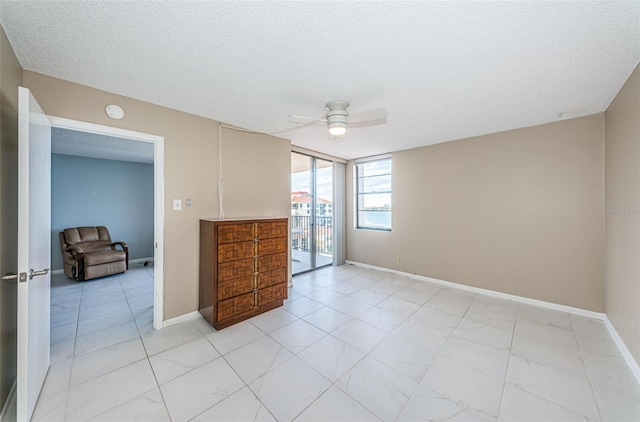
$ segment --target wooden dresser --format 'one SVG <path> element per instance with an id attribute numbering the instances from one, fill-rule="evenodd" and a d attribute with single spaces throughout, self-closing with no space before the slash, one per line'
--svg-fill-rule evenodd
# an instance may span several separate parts
<path id="1" fill-rule="evenodd" d="M 214 328 L 221 329 L 282 305 L 287 296 L 288 272 L 288 234 L 289 224 L 287 218 L 272 219 L 200 219 L 199 311 Z"/>

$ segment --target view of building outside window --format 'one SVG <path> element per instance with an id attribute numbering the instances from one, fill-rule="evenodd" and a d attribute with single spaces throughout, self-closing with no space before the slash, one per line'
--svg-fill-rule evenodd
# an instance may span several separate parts
<path id="1" fill-rule="evenodd" d="M 317 248 L 318 252 L 332 254 L 331 231 L 333 227 L 332 171 L 332 167 L 325 167 L 316 169 L 316 215 L 318 235 L 317 238 Z M 310 247 L 309 240 L 309 232 L 311 212 L 312 195 L 309 190 L 310 171 L 292 173 L 291 178 L 292 185 L 291 202 L 292 229 L 298 228 L 304 230 L 304 236 L 299 239 L 301 248 L 306 250 Z"/>

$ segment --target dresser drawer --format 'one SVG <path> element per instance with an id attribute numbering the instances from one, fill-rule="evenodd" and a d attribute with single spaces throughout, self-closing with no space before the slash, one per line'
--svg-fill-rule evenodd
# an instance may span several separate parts
<path id="1" fill-rule="evenodd" d="M 250 223 L 245 224 L 225 224 L 217 226 L 217 238 L 218 244 L 228 243 L 249 241 L 254 239 L 254 226 Z"/>
<path id="2" fill-rule="evenodd" d="M 261 306 L 272 302 L 286 299 L 287 295 L 287 283 L 281 283 L 279 284 L 261 289 L 258 294 L 258 304 Z"/>
<path id="3" fill-rule="evenodd" d="M 285 221 L 281 221 L 277 222 L 262 222 L 258 224 L 258 238 L 262 240 L 263 239 L 275 238 L 288 236 L 288 223 Z"/>
<path id="4" fill-rule="evenodd" d="M 268 272 L 259 273 L 236 278 L 218 283 L 217 300 L 221 301 L 232 297 L 251 292 L 257 289 L 262 289 L 273 285 L 287 282 L 286 273 L 287 275 L 286 269 L 283 268 L 279 268 Z"/>
<path id="5" fill-rule="evenodd" d="M 255 253 L 255 247 L 253 241 L 248 241 L 244 242 L 227 243 L 218 245 L 218 254 L 217 258 L 219 263 L 238 260 L 243 259 L 252 258 Z"/>
<path id="6" fill-rule="evenodd" d="M 266 287 L 281 283 L 287 283 L 286 273 L 287 275 L 286 269 L 282 268 L 279 268 L 274 270 L 261 273 L 259 273 L 257 283 L 257 288 L 262 289 Z"/>
<path id="7" fill-rule="evenodd" d="M 287 268 L 287 254 L 285 251 L 284 253 L 262 256 L 258 257 L 258 267 L 257 269 L 259 273 L 268 272 L 280 268 Z"/>
<path id="8" fill-rule="evenodd" d="M 241 295 L 222 301 L 218 302 L 218 309 L 217 316 L 219 321 L 236 316 L 243 313 L 253 310 L 256 306 L 257 299 L 253 292 Z"/>
<path id="9" fill-rule="evenodd" d="M 255 289 L 254 282 L 254 278 L 253 274 L 248 276 L 245 276 L 226 281 L 222 281 L 218 283 L 217 300 L 220 301 L 234 297 L 243 294 L 251 292 Z"/>
<path id="10" fill-rule="evenodd" d="M 273 238 L 263 240 L 261 239 L 258 243 L 258 254 L 259 256 L 274 254 L 278 253 L 287 252 L 287 238 Z"/>
<path id="11" fill-rule="evenodd" d="M 253 257 L 249 259 L 245 259 L 218 264 L 218 268 L 217 281 L 219 282 L 226 281 L 245 276 L 252 276 L 255 271 L 254 261 Z"/>

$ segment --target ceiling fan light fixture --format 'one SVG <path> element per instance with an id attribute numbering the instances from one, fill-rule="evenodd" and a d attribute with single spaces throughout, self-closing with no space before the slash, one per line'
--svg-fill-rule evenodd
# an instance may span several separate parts
<path id="1" fill-rule="evenodd" d="M 329 135 L 332 142 L 340 142 L 343 140 L 347 130 L 349 111 L 348 113 L 349 105 L 348 101 L 332 101 L 326 104 L 327 111 L 326 118 Z"/>
<path id="2" fill-rule="evenodd" d="M 336 144 L 340 143 L 344 141 L 346 137 L 346 130 L 345 133 L 344 133 L 340 135 L 334 135 L 329 132 L 328 135 L 329 141 L 332 143 Z"/>
<path id="3" fill-rule="evenodd" d="M 300 127 L 304 127 L 317 122 L 326 122 L 328 139 L 333 143 L 339 143 L 344 141 L 346 136 L 347 128 L 350 124 L 355 123 L 355 127 L 371 126 L 379 124 L 387 123 L 388 111 L 383 108 L 373 109 L 350 115 L 350 103 L 345 100 L 334 100 L 326 103 L 326 113 L 324 118 L 312 117 L 296 115 L 288 115 L 295 119 L 310 120 L 311 122 Z"/>
<path id="4" fill-rule="evenodd" d="M 330 135 L 335 136 L 342 136 L 346 134 L 346 125 L 340 122 L 336 122 L 336 123 L 329 124 L 329 128 L 328 130 Z"/>

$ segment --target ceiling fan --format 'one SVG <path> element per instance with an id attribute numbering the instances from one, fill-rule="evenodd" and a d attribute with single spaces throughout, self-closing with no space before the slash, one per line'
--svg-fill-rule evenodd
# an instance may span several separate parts
<path id="1" fill-rule="evenodd" d="M 350 114 L 350 102 L 343 100 L 333 100 L 326 103 L 326 114 L 324 118 L 295 115 L 289 115 L 288 117 L 300 120 L 306 120 L 319 123 L 326 123 L 330 139 L 334 142 L 341 142 L 344 138 L 348 127 L 363 127 L 377 125 L 387 123 L 388 111 L 384 108 L 378 108 L 352 114 Z"/>

